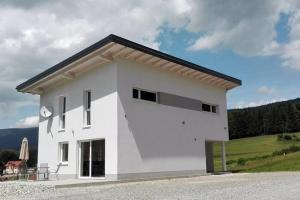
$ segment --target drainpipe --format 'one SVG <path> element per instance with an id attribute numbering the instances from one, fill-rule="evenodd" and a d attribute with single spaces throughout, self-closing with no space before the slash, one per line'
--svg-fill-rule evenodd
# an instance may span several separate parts
<path id="1" fill-rule="evenodd" d="M 227 171 L 226 160 L 226 152 L 225 145 L 225 141 L 223 141 L 221 142 L 222 150 L 222 168 L 223 172 L 226 172 Z"/>

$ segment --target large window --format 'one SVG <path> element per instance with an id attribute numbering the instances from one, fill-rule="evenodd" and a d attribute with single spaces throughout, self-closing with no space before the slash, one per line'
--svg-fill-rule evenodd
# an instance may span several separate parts
<path id="1" fill-rule="evenodd" d="M 63 130 L 65 129 L 66 113 L 66 97 L 62 96 L 60 96 L 59 99 L 59 127 L 62 131 Z"/>
<path id="2" fill-rule="evenodd" d="M 60 162 L 62 163 L 66 163 L 64 164 L 68 163 L 68 148 L 69 150 L 68 146 L 69 147 L 68 143 L 64 142 L 66 143 L 60 143 Z"/>
<path id="3" fill-rule="evenodd" d="M 84 91 L 84 125 L 86 126 L 90 126 L 91 124 L 91 91 Z"/>
<path id="4" fill-rule="evenodd" d="M 134 99 L 138 99 L 146 101 L 155 102 L 157 102 L 157 93 L 155 92 L 144 90 L 133 88 L 132 92 L 132 96 Z"/>

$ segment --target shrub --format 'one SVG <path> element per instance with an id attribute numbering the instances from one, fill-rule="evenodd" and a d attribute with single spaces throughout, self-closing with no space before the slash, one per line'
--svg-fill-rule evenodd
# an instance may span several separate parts
<path id="1" fill-rule="evenodd" d="M 275 151 L 271 154 L 274 156 L 278 155 L 282 155 L 290 153 L 292 153 L 300 151 L 300 146 L 297 146 L 293 145 L 289 147 L 281 150 L 279 151 Z"/>
<path id="2" fill-rule="evenodd" d="M 278 136 L 277 134 L 277 139 L 278 141 L 282 141 L 283 139 L 283 134 L 279 134 Z"/>
<path id="3" fill-rule="evenodd" d="M 225 162 L 227 163 L 225 164 L 229 165 L 233 164 L 237 162 L 236 160 L 229 160 Z"/>
<path id="4" fill-rule="evenodd" d="M 272 156 L 276 156 L 283 155 L 283 154 L 282 150 L 278 151 L 274 151 L 272 154 Z"/>
<path id="5" fill-rule="evenodd" d="M 300 151 L 300 146 L 298 146 L 292 145 L 294 146 L 290 146 L 288 149 L 288 152 L 286 153 L 290 153 Z"/>
<path id="6" fill-rule="evenodd" d="M 283 136 L 283 139 L 286 140 L 292 140 L 292 136 L 287 134 Z"/>
<path id="7" fill-rule="evenodd" d="M 245 165 L 247 161 L 245 161 L 247 160 L 243 158 L 239 158 L 237 162 L 238 165 Z"/>

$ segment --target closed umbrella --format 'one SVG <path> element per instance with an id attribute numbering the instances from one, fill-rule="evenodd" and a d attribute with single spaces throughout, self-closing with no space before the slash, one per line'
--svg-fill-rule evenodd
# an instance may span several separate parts
<path id="1" fill-rule="evenodd" d="M 24 138 L 23 138 L 20 151 L 19 159 L 23 161 L 22 173 L 25 173 L 27 167 L 26 163 L 29 158 L 29 152 L 28 141 L 26 137 Z"/>
<path id="2" fill-rule="evenodd" d="M 22 142 L 20 152 L 19 159 L 26 162 L 29 158 L 29 154 L 28 141 L 26 137 L 22 140 Z"/>

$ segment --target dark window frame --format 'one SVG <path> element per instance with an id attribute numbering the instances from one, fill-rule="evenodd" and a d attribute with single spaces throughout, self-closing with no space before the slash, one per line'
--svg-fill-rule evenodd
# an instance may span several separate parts
<path id="1" fill-rule="evenodd" d="M 68 163 L 69 157 L 69 143 L 67 142 L 64 142 L 60 143 L 60 162 L 63 163 Z"/>
<path id="2" fill-rule="evenodd" d="M 84 126 L 89 127 L 87 126 L 91 126 L 91 109 L 92 97 L 91 90 L 85 90 L 84 93 Z"/>
<path id="3" fill-rule="evenodd" d="M 66 109 L 67 103 L 66 96 L 60 96 L 59 99 L 59 129 L 61 130 L 65 130 L 66 124 Z"/>
<path id="4" fill-rule="evenodd" d="M 156 103 L 158 103 L 158 92 L 150 91 L 152 90 L 142 89 L 136 88 L 132 88 L 132 98 L 135 99 L 147 102 Z M 151 95 L 154 95 L 154 98 L 152 96 L 152 101 L 151 98 L 147 99 L 148 98 L 142 95 L 146 93 L 147 93 Z M 155 98 L 155 101 L 154 99 Z"/>
<path id="5" fill-rule="evenodd" d="M 202 103 L 202 111 L 207 112 L 211 112 L 211 105 L 206 103 Z"/>
<path id="6" fill-rule="evenodd" d="M 219 113 L 218 112 L 218 105 L 211 105 L 211 112 L 215 114 Z"/>

